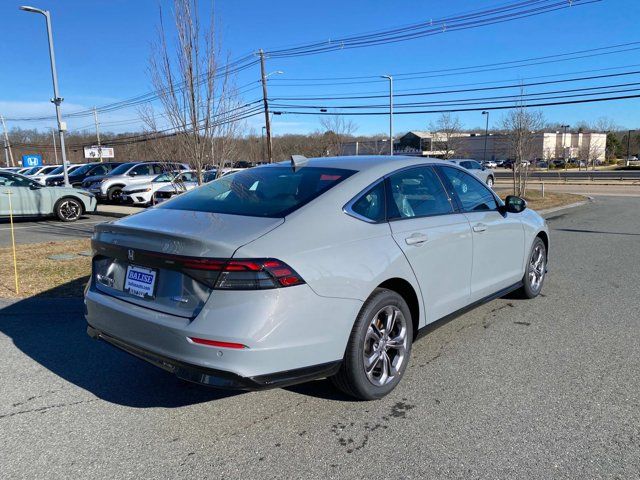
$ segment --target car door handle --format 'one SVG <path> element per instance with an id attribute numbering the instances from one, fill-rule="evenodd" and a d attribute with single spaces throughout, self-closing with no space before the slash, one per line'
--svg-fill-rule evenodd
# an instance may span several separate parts
<path id="1" fill-rule="evenodd" d="M 487 225 L 482 223 L 479 223 L 473 226 L 473 231 L 476 232 L 483 232 L 487 230 Z"/>
<path id="2" fill-rule="evenodd" d="M 428 241 L 428 236 L 425 234 L 415 233 L 405 239 L 406 244 L 409 245 L 415 245 L 419 246 L 423 244 Z"/>

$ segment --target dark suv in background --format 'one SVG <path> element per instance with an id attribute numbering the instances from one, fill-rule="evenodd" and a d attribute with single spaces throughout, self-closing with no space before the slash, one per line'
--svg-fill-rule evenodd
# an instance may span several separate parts
<path id="1" fill-rule="evenodd" d="M 101 175 L 106 175 L 112 171 L 116 167 L 121 163 L 115 162 L 104 162 L 100 163 L 90 163 L 76 169 L 73 172 L 69 174 L 69 183 L 74 187 L 80 187 L 85 179 L 92 176 Z M 49 177 L 46 181 L 46 186 L 60 186 L 64 185 L 64 175 L 56 175 L 58 176 Z"/>

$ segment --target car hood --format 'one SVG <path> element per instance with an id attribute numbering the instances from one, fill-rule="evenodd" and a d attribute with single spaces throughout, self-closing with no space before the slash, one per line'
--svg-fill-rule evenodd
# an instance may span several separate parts
<path id="1" fill-rule="evenodd" d="M 198 184 L 195 182 L 184 182 L 181 184 L 179 183 L 166 185 L 158 189 L 157 191 L 164 192 L 172 192 L 189 190 L 195 188 Z"/>
<path id="2" fill-rule="evenodd" d="M 86 177 L 83 181 L 88 183 L 91 182 L 95 182 L 103 179 L 108 177 L 108 175 L 96 175 L 94 176 Z"/>
<path id="3" fill-rule="evenodd" d="M 231 258 L 237 249 L 266 234 L 285 222 L 283 218 L 275 218 L 253 217 L 192 211 L 176 210 L 165 208 L 150 208 L 144 211 L 113 222 L 101 224 L 95 227 L 94 239 L 101 242 L 132 248 L 169 254 L 216 258 Z"/>
<path id="4" fill-rule="evenodd" d="M 147 183 L 139 183 L 127 186 L 123 188 L 123 192 L 128 192 L 128 191 L 144 189 L 148 188 L 152 188 L 159 182 L 154 183 L 150 182 L 145 182 Z"/>

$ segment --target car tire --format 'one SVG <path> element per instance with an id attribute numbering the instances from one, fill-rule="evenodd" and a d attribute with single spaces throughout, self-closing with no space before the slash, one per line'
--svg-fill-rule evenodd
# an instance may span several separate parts
<path id="1" fill-rule="evenodd" d="M 492 176 L 488 176 L 490 177 L 487 177 L 486 184 L 489 188 L 493 188 L 494 184 L 494 178 Z"/>
<path id="2" fill-rule="evenodd" d="M 108 189 L 107 194 L 107 198 L 109 202 L 120 202 L 120 201 L 122 197 L 122 187 L 120 186 L 113 186 Z"/>
<path id="3" fill-rule="evenodd" d="M 366 301 L 360 311 L 353 326 L 340 369 L 332 379 L 337 388 L 349 396 L 362 400 L 375 400 L 383 397 L 392 391 L 401 380 L 409 361 L 413 339 L 413 325 L 409 308 L 404 299 L 396 292 L 378 287 Z"/>
<path id="4" fill-rule="evenodd" d="M 81 201 L 77 199 L 68 197 L 67 198 L 63 198 L 58 201 L 55 206 L 54 212 L 58 219 L 64 222 L 73 222 L 79 219 L 83 212 L 83 206 Z"/>
<path id="5" fill-rule="evenodd" d="M 547 267 L 547 253 L 545 244 L 540 237 L 536 237 L 531 248 L 527 262 L 527 267 L 523 279 L 523 285 L 518 291 L 519 297 L 527 299 L 532 299 L 538 296 L 542 289 L 546 275 Z"/>

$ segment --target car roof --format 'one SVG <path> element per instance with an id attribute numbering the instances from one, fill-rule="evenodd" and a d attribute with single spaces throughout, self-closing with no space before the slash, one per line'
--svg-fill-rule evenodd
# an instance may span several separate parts
<path id="1" fill-rule="evenodd" d="M 374 170 L 387 169 L 393 166 L 393 170 L 413 165 L 431 164 L 446 164 L 447 162 L 438 158 L 400 155 L 379 155 L 375 156 L 347 156 L 310 158 L 306 160 L 305 166 L 313 167 L 340 168 L 355 170 L 361 172 L 369 170 Z M 289 160 L 275 164 L 281 166 L 285 165 L 288 166 L 292 164 Z"/>

